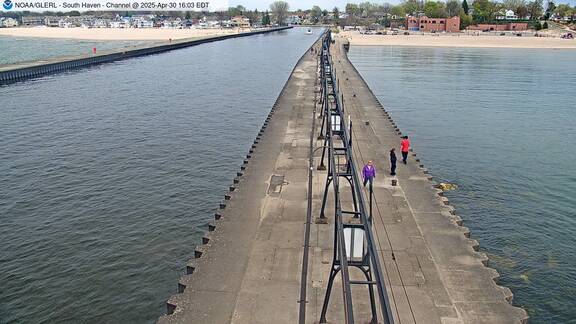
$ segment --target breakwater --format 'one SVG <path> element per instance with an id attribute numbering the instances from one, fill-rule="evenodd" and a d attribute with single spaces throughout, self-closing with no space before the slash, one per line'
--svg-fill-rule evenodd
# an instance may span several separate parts
<path id="1" fill-rule="evenodd" d="M 319 66 L 318 50 L 310 52 L 299 61 L 222 201 L 207 232 L 178 284 L 178 293 L 168 300 L 167 315 L 160 318 L 159 323 L 211 322 L 216 323 L 315 323 L 319 322 L 340 323 L 367 322 L 390 315 L 391 322 L 412 323 L 524 323 L 527 319 L 525 311 L 512 305 L 512 291 L 496 284 L 497 272 L 487 267 L 488 258 L 478 251 L 478 242 L 474 241 L 444 194 L 432 186 L 432 178 L 413 151 L 406 165 L 399 165 L 397 177 L 388 175 L 388 149 L 398 146 L 400 130 L 348 60 L 338 41 L 332 56 L 335 81 L 329 84 L 340 89 L 338 96 L 320 98 L 322 91 L 320 85 L 326 82 Z M 316 154 L 325 146 L 326 128 L 314 120 L 324 117 L 319 106 L 342 104 L 350 123 L 341 118 L 328 119 L 328 124 L 337 123 L 336 131 L 346 130 L 356 166 L 373 160 L 378 172 L 372 192 L 365 188 L 358 196 L 370 197 L 370 216 L 375 245 L 386 290 L 387 306 L 375 305 L 361 284 L 375 284 L 371 281 L 366 282 L 362 272 L 351 271 L 336 279 L 338 287 L 345 281 L 358 286 L 335 289 L 329 303 L 324 303 L 332 278 L 331 271 L 345 263 L 332 263 L 332 258 L 343 254 L 344 250 L 335 253 L 340 224 L 352 228 L 358 228 L 358 221 L 349 215 L 343 218 L 340 208 L 351 208 L 357 204 L 343 180 L 341 192 L 328 195 L 326 210 L 323 201 L 332 180 L 329 169 L 342 166 L 333 163 L 327 170 L 321 167 L 324 160 Z M 348 312 L 352 298 L 354 314 Z M 309 159 L 319 168 L 309 167 Z M 310 222 L 310 213 L 317 221 Z"/>
<path id="2" fill-rule="evenodd" d="M 392 280 L 392 298 L 395 302 L 396 313 L 401 322 L 428 323 L 451 321 L 462 323 L 488 322 L 493 323 L 527 323 L 528 317 L 525 310 L 513 305 L 513 294 L 509 288 L 498 285 L 499 274 L 489 266 L 489 259 L 485 253 L 479 251 L 479 242 L 471 238 L 469 229 L 463 225 L 462 220 L 442 190 L 434 186 L 433 177 L 414 150 L 410 150 L 408 162 L 395 176 L 389 176 L 388 149 L 398 148 L 402 133 L 392 117 L 376 97 L 356 68 L 349 60 L 347 53 L 349 45 L 345 40 L 338 38 L 339 48 L 335 53 L 336 66 L 351 120 L 365 130 L 356 129 L 357 134 L 356 157 L 362 164 L 372 159 L 383 173 L 383 180 L 375 191 L 374 200 L 381 228 L 380 233 L 387 237 L 384 249 L 389 256 L 383 255 L 388 274 L 398 272 L 398 281 Z"/>
<path id="3" fill-rule="evenodd" d="M 324 146 L 325 134 L 315 121 L 323 116 L 320 108 L 326 103 L 334 104 L 334 96 L 320 99 L 324 82 L 315 50 L 305 55 L 297 65 L 247 155 L 203 238 L 178 285 L 178 293 L 168 300 L 167 315 L 160 318 L 159 323 L 211 322 L 216 323 L 315 323 L 319 322 L 340 323 L 373 321 L 375 312 L 382 314 L 383 306 L 374 306 L 364 288 L 357 286 L 365 282 L 361 272 L 342 273 L 342 280 L 355 284 L 356 288 L 335 289 L 329 303 L 324 303 L 330 280 L 332 256 L 342 255 L 343 251 L 335 252 L 337 224 L 344 219 L 344 226 L 354 227 L 359 224 L 353 218 L 342 218 L 339 208 L 350 208 L 358 202 L 349 197 L 351 188 L 341 185 L 339 202 L 334 208 L 331 193 L 324 211 L 323 194 L 329 193 L 330 169 L 321 168 L 323 159 L 316 155 Z M 499 273 L 487 267 L 489 258 L 478 251 L 478 242 L 473 240 L 443 193 L 432 186 L 432 178 L 415 153 L 411 153 L 407 164 L 399 166 L 396 177 L 387 174 L 388 148 L 397 146 L 401 132 L 351 64 L 337 41 L 336 50 L 331 54 L 336 81 L 328 83 L 340 89 L 337 101 L 349 117 L 350 124 L 341 118 L 339 130 L 351 131 L 349 139 L 356 166 L 373 160 L 378 172 L 372 193 L 366 189 L 361 193 L 370 198 L 370 215 L 377 253 L 383 273 L 391 323 L 523 323 L 528 320 L 525 311 L 512 305 L 512 291 L 495 283 Z M 308 210 L 317 221 L 310 222 Z M 353 307 L 346 303 L 354 299 Z M 314 168 L 307 163 L 313 161 Z"/>
<path id="4" fill-rule="evenodd" d="M 288 29 L 293 27 L 277 27 L 249 32 L 209 37 L 198 39 L 173 41 L 167 44 L 151 46 L 144 46 L 134 49 L 113 51 L 108 53 L 91 55 L 89 56 L 83 55 L 67 58 L 56 58 L 43 61 L 39 63 L 31 62 L 0 66 L 0 85 L 19 81 L 40 76 L 93 65 L 116 61 L 141 56 L 161 53 L 173 50 L 201 44 L 233 38 L 250 36 L 278 31 Z"/>

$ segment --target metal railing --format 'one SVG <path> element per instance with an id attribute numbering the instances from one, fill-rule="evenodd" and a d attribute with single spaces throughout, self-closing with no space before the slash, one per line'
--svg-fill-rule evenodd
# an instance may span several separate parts
<path id="1" fill-rule="evenodd" d="M 334 200 L 334 243 L 333 260 L 319 323 L 326 323 L 326 317 L 333 284 L 337 274 L 341 273 L 342 289 L 345 323 L 354 323 L 355 318 L 352 286 L 367 286 L 371 312 L 371 323 L 378 323 L 377 303 L 382 314 L 383 323 L 394 323 L 386 289 L 382 268 L 379 260 L 377 248 L 373 238 L 371 218 L 366 209 L 361 184 L 353 158 L 352 147 L 352 123 L 346 121 L 344 111 L 343 98 L 339 92 L 339 85 L 330 53 L 331 35 L 324 37 L 321 58 L 321 73 L 323 117 L 320 139 L 324 139 L 323 152 L 319 170 L 326 170 L 325 159 L 327 160 L 327 179 L 320 214 L 320 219 L 326 220 L 325 214 L 330 185 L 332 185 Z M 344 179 L 349 186 L 352 202 L 347 204 L 341 199 L 345 188 L 341 184 L 339 179 Z M 355 268 L 361 270 L 366 280 L 350 280 L 351 271 Z M 374 285 L 378 293 L 378 304 L 374 294 Z M 345 209 L 351 204 L 351 209 Z"/>

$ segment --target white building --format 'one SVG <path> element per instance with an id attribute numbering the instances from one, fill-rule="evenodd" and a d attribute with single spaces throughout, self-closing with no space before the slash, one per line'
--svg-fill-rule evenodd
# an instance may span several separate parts
<path id="1" fill-rule="evenodd" d="M 18 26 L 18 21 L 15 19 L 11 18 L 7 17 L 9 18 L 0 18 L 0 27 L 11 28 L 9 27 L 14 27 Z"/>
<path id="2" fill-rule="evenodd" d="M 92 25 L 93 28 L 108 28 L 110 25 L 111 20 L 109 19 L 102 18 L 98 18 L 96 19 L 95 19 Z"/>
<path id="3" fill-rule="evenodd" d="M 298 25 L 302 24 L 302 19 L 297 15 L 291 15 L 287 17 L 286 21 L 288 25 Z"/>
<path id="4" fill-rule="evenodd" d="M 61 17 L 53 16 L 46 16 L 44 19 L 44 25 L 48 27 L 60 27 L 60 20 L 62 19 Z"/>
<path id="5" fill-rule="evenodd" d="M 182 28 L 181 19 L 179 18 L 175 18 L 177 19 L 168 19 L 163 22 L 163 28 L 179 29 Z"/>
<path id="6" fill-rule="evenodd" d="M 518 16 L 511 10 L 507 10 L 499 12 L 499 16 L 496 17 L 496 19 L 501 20 L 517 20 L 518 18 Z"/>
<path id="7" fill-rule="evenodd" d="M 71 28 L 76 26 L 73 23 L 66 19 L 62 19 L 60 20 L 59 21 L 59 27 L 62 28 Z"/>
<path id="8" fill-rule="evenodd" d="M 110 24 L 110 28 L 130 28 L 130 18 L 119 18 L 121 19 L 116 19 L 111 21 Z"/>

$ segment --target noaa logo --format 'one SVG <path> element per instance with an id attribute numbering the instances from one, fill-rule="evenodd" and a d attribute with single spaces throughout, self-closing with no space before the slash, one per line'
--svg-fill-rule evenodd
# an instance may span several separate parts
<path id="1" fill-rule="evenodd" d="M 3 3 L 3 8 L 6 10 L 11 10 L 13 8 L 13 4 L 11 0 L 5 0 Z"/>

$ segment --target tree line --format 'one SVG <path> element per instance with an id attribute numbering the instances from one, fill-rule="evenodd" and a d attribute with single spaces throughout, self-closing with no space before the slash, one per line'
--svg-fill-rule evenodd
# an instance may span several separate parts
<path id="1" fill-rule="evenodd" d="M 415 15 L 423 14 L 431 18 L 443 18 L 459 16 L 461 20 L 461 29 L 471 24 L 494 22 L 499 15 L 505 10 L 513 10 L 519 19 L 538 20 L 547 20 L 555 16 L 576 18 L 576 8 L 566 4 L 555 4 L 553 0 L 548 0 L 545 4 L 543 0 L 505 0 L 501 1 L 485 0 L 472 0 L 470 5 L 467 0 L 426 1 L 416 0 L 405 0 L 399 4 L 363 2 L 359 3 L 348 3 L 345 7 L 343 12 L 336 6 L 330 11 L 314 5 L 311 9 L 303 10 L 298 9 L 292 12 L 305 15 L 309 23 L 334 24 L 360 24 L 377 23 L 387 26 L 391 20 L 402 20 L 408 15 Z M 157 12 L 158 16 L 174 16 L 188 19 L 206 16 L 216 16 L 220 21 L 236 16 L 244 16 L 250 19 L 251 23 L 260 23 L 264 25 L 277 24 L 282 25 L 287 23 L 287 19 L 291 13 L 289 4 L 285 1 L 276 1 L 271 3 L 268 10 L 261 12 L 257 10 L 249 10 L 241 5 L 230 7 L 228 11 L 211 13 L 199 12 Z M 59 15 L 80 15 L 79 11 L 69 13 L 55 13 Z M 11 13 L 15 16 L 25 15 L 34 13 Z M 98 12 L 87 12 L 84 14 L 93 14 Z M 131 15 L 129 11 L 124 15 Z"/>

